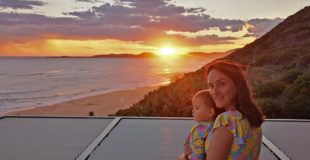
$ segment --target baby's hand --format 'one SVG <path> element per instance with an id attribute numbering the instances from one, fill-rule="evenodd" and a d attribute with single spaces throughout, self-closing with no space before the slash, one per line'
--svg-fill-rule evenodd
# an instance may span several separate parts
<path id="1" fill-rule="evenodd" d="M 184 152 L 180 154 L 177 160 L 188 160 L 187 156 L 188 157 Z"/>
<path id="2" fill-rule="evenodd" d="M 190 146 L 184 146 L 184 153 L 187 155 L 191 155 L 192 154 L 192 150 Z"/>

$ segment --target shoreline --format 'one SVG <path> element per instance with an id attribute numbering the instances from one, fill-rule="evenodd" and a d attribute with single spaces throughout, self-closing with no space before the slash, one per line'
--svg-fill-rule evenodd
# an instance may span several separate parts
<path id="1" fill-rule="evenodd" d="M 95 116 L 105 116 L 116 113 L 119 110 L 128 108 L 139 101 L 142 100 L 145 95 L 151 91 L 158 89 L 161 86 L 166 85 L 162 83 L 162 85 L 148 86 L 131 89 L 120 90 L 84 97 L 62 102 L 50 105 L 44 106 L 36 106 L 23 109 L 10 111 L 2 113 L 0 115 L 4 115 L 23 116 L 21 115 L 30 116 L 89 116 L 89 112 L 93 112 Z"/>

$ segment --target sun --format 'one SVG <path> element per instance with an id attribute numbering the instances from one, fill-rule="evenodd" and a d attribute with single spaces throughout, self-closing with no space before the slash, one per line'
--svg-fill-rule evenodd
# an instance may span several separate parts
<path id="1" fill-rule="evenodd" d="M 165 48 L 160 48 L 158 52 L 159 55 L 164 56 L 175 55 L 176 53 L 176 49 L 169 47 L 163 47 Z"/>

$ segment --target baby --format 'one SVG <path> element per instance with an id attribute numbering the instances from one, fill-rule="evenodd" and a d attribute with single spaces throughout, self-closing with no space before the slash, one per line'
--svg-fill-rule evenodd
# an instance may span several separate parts
<path id="1" fill-rule="evenodd" d="M 206 137 L 207 137 L 213 126 L 213 123 L 219 113 L 220 114 L 222 111 L 222 109 L 217 108 L 208 90 L 203 90 L 199 91 L 194 95 L 192 99 L 193 109 L 192 111 L 194 120 L 198 123 L 197 124 L 191 128 L 190 132 L 187 137 L 184 144 L 184 152 L 179 156 L 178 160 L 205 160 L 206 157 L 205 152 L 204 146 Z"/>

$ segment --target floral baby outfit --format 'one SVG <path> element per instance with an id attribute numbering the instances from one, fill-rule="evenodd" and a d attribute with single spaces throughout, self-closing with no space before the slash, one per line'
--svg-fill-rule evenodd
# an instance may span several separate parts
<path id="1" fill-rule="evenodd" d="M 204 149 L 206 137 L 207 137 L 211 130 L 213 125 L 213 122 L 209 121 L 205 122 L 200 122 L 196 125 L 192 127 L 190 132 L 186 139 L 185 143 L 184 144 L 185 152 L 187 153 L 191 153 L 191 159 L 194 160 L 205 160 L 206 156 L 205 153 L 205 149 Z"/>

